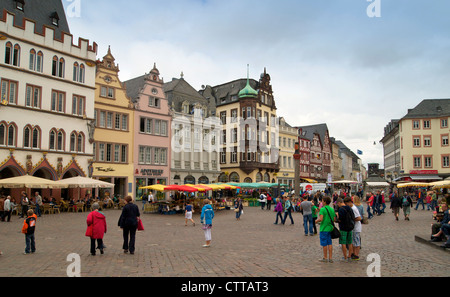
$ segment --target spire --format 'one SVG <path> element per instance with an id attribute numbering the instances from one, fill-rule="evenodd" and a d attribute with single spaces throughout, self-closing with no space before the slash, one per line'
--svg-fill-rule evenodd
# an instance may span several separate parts
<path id="1" fill-rule="evenodd" d="M 251 98 L 255 98 L 258 96 L 258 92 L 252 88 L 250 84 L 249 71 L 249 64 L 247 64 L 247 83 L 245 88 L 240 91 L 238 95 L 240 99 L 241 98 L 247 98 L 247 97 Z"/>

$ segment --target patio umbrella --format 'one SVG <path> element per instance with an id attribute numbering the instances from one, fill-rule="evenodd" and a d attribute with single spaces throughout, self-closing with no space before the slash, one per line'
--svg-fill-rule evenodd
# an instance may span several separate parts
<path id="1" fill-rule="evenodd" d="M 429 186 L 433 186 L 433 188 L 450 188 L 450 180 L 446 180 L 448 179 L 445 180 L 434 182 L 429 183 Z"/>
<path id="2" fill-rule="evenodd" d="M 398 184 L 397 186 L 398 188 L 411 187 L 427 187 L 431 185 L 429 183 L 419 182 L 408 182 L 410 183 L 406 183 Z"/>
<path id="3" fill-rule="evenodd" d="M 212 188 L 205 185 L 198 185 L 186 184 L 186 186 L 194 187 L 195 188 L 199 190 L 197 191 L 205 192 L 210 190 L 214 190 Z"/>
<path id="4" fill-rule="evenodd" d="M 9 188 L 63 188 L 68 186 L 63 184 L 58 184 L 54 181 L 47 179 L 37 177 L 28 175 L 23 175 L 25 176 L 20 176 L 9 178 L 4 179 L 0 179 L 0 187 Z"/>
<path id="5" fill-rule="evenodd" d="M 194 192 L 198 191 L 198 189 L 185 185 L 169 185 L 163 190 L 168 191 L 179 191 L 190 192 Z"/>
<path id="6" fill-rule="evenodd" d="M 154 190 L 162 192 L 168 187 L 163 185 L 157 184 L 148 186 L 140 187 L 138 188 L 141 189 L 147 189 Z"/>
<path id="7" fill-rule="evenodd" d="M 55 183 L 58 184 L 66 185 L 67 188 L 114 188 L 115 185 L 112 183 L 105 182 L 98 180 L 90 178 L 80 176 L 76 176 L 76 177 L 69 178 L 60 180 Z"/>

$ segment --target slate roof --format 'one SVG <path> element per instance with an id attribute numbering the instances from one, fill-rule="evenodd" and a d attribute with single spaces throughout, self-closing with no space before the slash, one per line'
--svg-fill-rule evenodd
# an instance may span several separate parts
<path id="1" fill-rule="evenodd" d="M 320 124 L 305 126 L 295 127 L 299 129 L 302 129 L 303 133 L 304 132 L 306 131 L 306 135 L 305 136 L 303 136 L 312 141 L 315 133 L 319 134 L 321 142 L 323 143 L 326 133 L 328 130 L 327 124 L 323 123 L 321 124 Z"/>
<path id="2" fill-rule="evenodd" d="M 135 103 L 139 101 L 138 97 L 140 92 L 144 86 L 145 84 L 145 74 L 141 76 L 137 77 L 124 82 L 126 89 L 127 96 L 130 98 L 133 103 Z"/>
<path id="3" fill-rule="evenodd" d="M 218 106 L 232 102 L 236 102 L 232 100 L 232 96 L 238 97 L 239 92 L 246 87 L 247 79 L 238 79 L 233 81 L 219 85 L 215 86 L 207 86 L 206 89 L 208 91 L 208 95 L 211 95 L 215 100 L 215 105 Z M 258 91 L 259 87 L 259 82 L 253 79 L 249 80 L 250 85 L 254 90 Z M 200 92 L 204 92 L 204 90 Z M 206 94 L 203 95 L 207 96 Z"/>
<path id="4" fill-rule="evenodd" d="M 414 108 L 413 109 L 409 109 L 407 114 L 402 119 L 423 118 L 430 118 L 450 116 L 450 99 L 425 99 Z"/>
<path id="5" fill-rule="evenodd" d="M 182 103 L 187 100 L 191 106 L 197 103 L 205 106 L 210 109 L 208 102 L 208 100 L 197 91 L 187 82 L 182 78 L 178 79 L 174 77 L 171 82 L 164 83 L 163 88 L 169 103 L 175 111 L 180 112 L 182 111 Z"/>
<path id="6" fill-rule="evenodd" d="M 14 20 L 14 24 L 19 27 L 23 27 L 24 18 L 34 21 L 36 23 L 35 28 L 35 33 L 43 34 L 44 29 L 44 25 L 54 29 L 55 31 L 55 38 L 60 40 L 63 32 L 70 34 L 70 31 L 62 0 L 21 0 L 24 4 L 24 10 L 22 11 L 16 8 L 17 0 L 0 0 L 0 13 L 2 14 L 4 9 L 15 15 Z M 59 18 L 58 26 L 52 25 L 51 16 L 56 12 Z"/>

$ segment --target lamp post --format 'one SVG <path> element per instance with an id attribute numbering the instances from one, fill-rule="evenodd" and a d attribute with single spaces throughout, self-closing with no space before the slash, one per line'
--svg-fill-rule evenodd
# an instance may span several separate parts
<path id="1" fill-rule="evenodd" d="M 299 192 L 300 194 L 300 157 L 299 142 L 296 142 L 295 145 L 295 149 L 293 157 L 295 162 L 294 167 L 295 171 L 294 176 L 294 192 L 295 198 L 299 198 L 300 197 Z"/>

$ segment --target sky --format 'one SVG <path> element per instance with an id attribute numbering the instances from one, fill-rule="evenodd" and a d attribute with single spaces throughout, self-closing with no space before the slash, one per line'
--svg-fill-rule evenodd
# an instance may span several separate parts
<path id="1" fill-rule="evenodd" d="M 119 78 L 123 81 L 148 73 L 155 63 L 166 83 L 183 73 L 186 81 L 198 90 L 204 85 L 217 85 L 247 76 L 247 63 L 251 78 L 258 80 L 265 67 L 270 76 L 278 115 L 282 117 L 292 126 L 302 126 L 326 123 L 331 137 L 341 141 L 354 152 L 362 150 L 361 161 L 367 167 L 367 163 L 379 163 L 383 169 L 383 149 L 380 141 L 384 135 L 384 127 L 393 119 L 399 119 L 425 99 L 450 98 L 450 17 L 450 0 L 316 0 L 179 0 L 63 0 L 71 32 L 75 40 L 81 37 L 97 43 L 99 60 L 105 55 L 109 46 L 120 68 Z"/>

